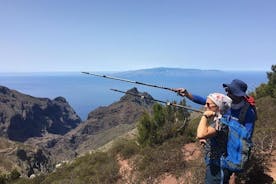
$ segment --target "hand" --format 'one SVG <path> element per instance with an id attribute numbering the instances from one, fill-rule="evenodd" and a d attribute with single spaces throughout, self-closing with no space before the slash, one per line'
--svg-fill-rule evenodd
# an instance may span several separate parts
<path id="1" fill-rule="evenodd" d="M 173 90 L 178 93 L 178 95 L 185 97 L 186 96 L 189 94 L 188 91 L 184 88 L 174 88 Z"/>
<path id="2" fill-rule="evenodd" d="M 209 118 L 214 116 L 217 114 L 215 112 L 210 110 L 206 110 L 203 114 L 203 116 L 205 116 Z"/>

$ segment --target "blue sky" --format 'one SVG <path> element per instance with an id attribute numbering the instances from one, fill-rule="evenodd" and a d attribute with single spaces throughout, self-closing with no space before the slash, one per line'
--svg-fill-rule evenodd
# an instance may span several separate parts
<path id="1" fill-rule="evenodd" d="M 0 72 L 31 72 L 54 71 L 117 71 L 159 67 L 173 67 L 207 69 L 236 70 L 259 70 L 270 71 L 271 65 L 276 63 L 276 0 L 233 0 L 229 1 L 219 0 L 91 0 L 0 0 L 0 60 L 1 64 Z"/>

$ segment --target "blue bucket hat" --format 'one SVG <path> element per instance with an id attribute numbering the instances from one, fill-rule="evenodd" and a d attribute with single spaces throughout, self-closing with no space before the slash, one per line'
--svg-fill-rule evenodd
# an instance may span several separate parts
<path id="1" fill-rule="evenodd" d="M 244 82 L 238 79 L 234 79 L 230 84 L 223 84 L 224 89 L 225 88 L 229 88 L 228 89 L 233 95 L 241 97 L 242 96 L 246 96 L 247 84 Z"/>

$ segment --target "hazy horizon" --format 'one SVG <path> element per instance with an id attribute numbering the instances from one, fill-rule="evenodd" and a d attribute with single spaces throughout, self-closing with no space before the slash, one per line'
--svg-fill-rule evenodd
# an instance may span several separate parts
<path id="1" fill-rule="evenodd" d="M 137 69 L 123 70 L 91 70 L 73 71 L 9 71 L 0 72 L 0 75 L 4 74 L 52 74 L 50 73 L 55 74 L 70 73 L 74 74 L 72 73 L 90 72 L 109 73 L 117 73 L 126 72 L 147 70 L 164 69 L 175 69 L 186 70 L 190 70 L 209 71 L 214 71 L 233 72 L 268 72 L 272 70 L 250 70 L 241 69 L 231 70 L 213 69 L 209 69 L 191 68 L 173 67 L 165 67 L 160 66 L 160 67 L 141 68 Z"/>

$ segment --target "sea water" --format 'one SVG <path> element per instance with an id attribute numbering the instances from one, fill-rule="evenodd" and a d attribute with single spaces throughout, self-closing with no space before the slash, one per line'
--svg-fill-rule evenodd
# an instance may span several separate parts
<path id="1" fill-rule="evenodd" d="M 100 106 L 106 106 L 119 100 L 124 94 L 114 92 L 109 89 L 113 88 L 125 91 L 133 87 L 137 87 L 140 92 L 147 92 L 152 95 L 155 99 L 166 101 L 176 101 L 178 102 L 183 98 L 170 91 L 144 86 L 136 84 L 123 82 L 84 74 L 80 72 L 70 72 L 64 73 L 59 73 L 10 73 L 0 74 L 0 85 L 35 97 L 39 97 L 53 99 L 59 96 L 65 97 L 68 102 L 82 119 L 82 120 L 86 120 L 89 112 Z M 259 71 L 254 72 L 230 71 L 224 71 L 180 70 L 175 71 L 155 69 L 151 70 L 143 70 L 135 72 L 105 73 L 106 74 L 131 80 L 173 88 L 177 88 L 182 87 L 187 89 L 194 94 L 205 96 L 212 92 L 224 92 L 222 85 L 224 83 L 229 83 L 236 78 L 243 80 L 248 84 L 248 90 L 253 91 L 262 83 L 267 83 L 266 71 L 261 72 Z M 197 108 L 200 106 L 187 100 L 188 105 Z"/>

